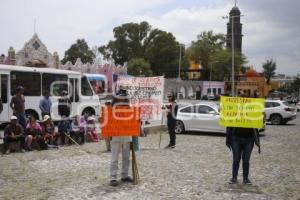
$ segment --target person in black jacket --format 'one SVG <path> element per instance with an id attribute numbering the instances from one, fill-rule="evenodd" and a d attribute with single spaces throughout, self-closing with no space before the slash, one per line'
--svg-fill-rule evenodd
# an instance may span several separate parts
<path id="1" fill-rule="evenodd" d="M 258 147 L 259 152 L 260 154 L 259 130 L 255 128 L 251 128 L 231 127 L 227 127 L 226 130 L 226 146 L 232 150 L 233 157 L 232 170 L 232 177 L 229 182 L 231 184 L 237 183 L 237 179 L 239 167 L 239 164 L 242 157 L 243 177 L 243 183 L 248 185 L 252 184 L 249 178 L 250 159 L 251 155 L 254 145 L 255 143 Z M 246 96 L 241 96 L 244 97 Z"/>
<path id="2" fill-rule="evenodd" d="M 173 94 L 169 94 L 168 97 L 168 98 L 170 105 L 162 107 L 167 111 L 167 122 L 168 130 L 170 138 L 170 143 L 164 148 L 175 148 L 176 142 L 176 132 L 175 134 L 176 119 L 178 108 L 178 106 L 175 101 L 175 97 Z"/>
<path id="3" fill-rule="evenodd" d="M 58 100 L 58 114 L 64 119 L 69 117 L 71 109 L 71 101 L 67 95 L 67 91 L 63 90 L 65 91 L 62 91 L 62 95 L 61 96 Z"/>

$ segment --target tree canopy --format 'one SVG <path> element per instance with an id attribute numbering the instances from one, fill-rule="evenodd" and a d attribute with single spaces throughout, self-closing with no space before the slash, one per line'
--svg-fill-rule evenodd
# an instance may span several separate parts
<path id="1" fill-rule="evenodd" d="M 89 47 L 85 40 L 83 39 L 78 39 L 75 44 L 72 44 L 70 48 L 66 51 L 65 52 L 64 58 L 62 59 L 62 63 L 64 64 L 69 61 L 73 63 L 71 64 L 75 64 L 77 58 L 80 58 L 83 63 L 88 63 L 86 62 L 92 63 L 95 56 L 93 52 Z"/>
<path id="2" fill-rule="evenodd" d="M 148 23 L 144 21 L 140 23 L 126 23 L 114 28 L 114 40 L 109 41 L 107 45 L 101 46 L 99 47 L 99 51 L 106 59 L 113 58 L 116 64 L 122 65 L 132 59 L 137 58 L 142 58 L 146 61 L 150 63 L 152 72 L 156 75 L 162 75 L 164 72 L 169 71 L 176 70 L 178 62 L 179 52 L 179 47 L 175 37 L 170 33 L 157 29 L 152 29 Z"/>
<path id="3" fill-rule="evenodd" d="M 263 73 L 266 79 L 266 83 L 269 84 L 271 79 L 271 77 L 275 75 L 276 67 L 276 62 L 274 62 L 271 58 L 269 61 L 268 59 L 265 63 L 264 62 L 262 66 L 263 68 Z"/>
<path id="4" fill-rule="evenodd" d="M 149 63 L 142 58 L 132 58 L 128 63 L 128 69 L 127 67 L 128 73 L 129 75 L 138 76 L 145 76 L 147 77 L 152 76 L 152 72 L 150 67 L 150 63 Z"/>
<path id="5" fill-rule="evenodd" d="M 213 31 L 205 31 L 197 36 L 197 40 L 192 42 L 191 46 L 187 50 L 187 55 L 189 59 L 199 63 L 202 65 L 201 80 L 209 80 L 210 68 L 212 68 L 212 80 L 218 80 L 223 81 L 225 77 L 231 74 L 232 59 L 232 55 L 230 51 L 225 47 L 225 36 L 222 34 L 214 34 Z M 240 54 L 236 52 L 234 57 L 235 61 L 235 71 L 237 74 L 240 70 L 242 65 L 246 63 L 246 59 L 245 56 Z"/>

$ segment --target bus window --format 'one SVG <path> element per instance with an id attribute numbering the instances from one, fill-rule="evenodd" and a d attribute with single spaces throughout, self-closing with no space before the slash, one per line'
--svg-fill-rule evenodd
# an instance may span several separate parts
<path id="1" fill-rule="evenodd" d="M 24 95 L 27 96 L 40 96 L 41 94 L 41 78 L 40 73 L 30 72 L 11 71 L 11 95 L 15 95 L 17 87 L 19 86 L 23 86 L 25 88 Z"/>
<path id="2" fill-rule="evenodd" d="M 86 76 L 93 90 L 97 95 L 105 93 L 106 87 L 106 77 L 102 76 L 104 75 L 94 74 L 87 74 Z"/>
<path id="3" fill-rule="evenodd" d="M 68 91 L 68 79 L 67 75 L 55 74 L 48 74 L 46 73 L 42 75 L 42 86 L 43 92 L 46 91 L 50 91 L 50 92 L 51 96 L 60 96 L 62 91 L 64 90 Z M 49 90 L 53 90 L 51 91 Z"/>
<path id="4" fill-rule="evenodd" d="M 88 81 L 86 77 L 85 76 L 81 78 L 81 94 L 84 96 L 92 96 L 93 94 L 92 90 Z"/>
<path id="5" fill-rule="evenodd" d="M 8 75 L 1 75 L 1 99 L 2 103 L 7 103 L 8 99 L 7 96 L 7 88 L 8 90 L 7 85 Z"/>

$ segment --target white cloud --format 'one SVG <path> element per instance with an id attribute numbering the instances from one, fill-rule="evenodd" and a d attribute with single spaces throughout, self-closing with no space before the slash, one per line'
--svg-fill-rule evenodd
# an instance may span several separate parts
<path id="1" fill-rule="evenodd" d="M 33 0 L 2 0 L 0 10 L 1 28 L 0 53 L 7 53 L 7 49 L 12 46 L 17 50 L 21 49 L 25 42 L 29 40 L 33 34 L 33 27 L 34 19 L 37 18 L 37 33 L 48 48 L 49 52 L 58 51 L 61 57 L 66 49 L 79 38 L 85 38 L 91 46 L 106 44 L 113 36 L 113 28 L 127 22 L 134 22 L 147 21 L 154 27 L 173 33 L 179 42 L 189 44 L 201 31 L 212 30 L 216 33 L 226 33 L 227 20 L 222 19 L 222 16 L 227 15 L 232 6 L 232 1 L 226 0 L 216 0 L 212 1 L 206 0 L 199 1 L 189 0 L 184 1 L 176 0 L 124 0 L 120 1 L 114 0 L 107 1 L 91 0 L 87 1 L 77 0 L 53 0 L 49 1 Z M 245 16 L 240 20 L 243 24 L 243 53 L 248 57 L 249 63 L 260 70 L 263 62 L 267 59 L 273 58 L 277 63 L 279 72 L 292 74 L 299 69 L 300 61 L 299 51 L 300 41 L 299 34 L 300 30 L 298 9 L 300 5 L 297 0 L 284 1 L 262 0 L 255 3 L 251 0 L 238 1 L 241 12 Z"/>

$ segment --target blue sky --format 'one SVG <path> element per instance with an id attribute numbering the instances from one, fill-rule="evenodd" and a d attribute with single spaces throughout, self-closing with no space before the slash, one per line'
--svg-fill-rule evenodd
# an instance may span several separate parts
<path id="1" fill-rule="evenodd" d="M 0 14 L 1 26 L 0 53 L 7 53 L 9 46 L 13 46 L 18 52 L 34 33 L 34 19 L 36 19 L 36 32 L 51 52 L 57 51 L 62 59 L 66 49 L 79 38 L 85 38 L 91 47 L 106 44 L 113 36 L 113 28 L 123 23 L 147 21 L 154 27 L 173 33 L 179 42 L 189 44 L 201 31 L 212 30 L 216 33 L 226 33 L 226 26 L 227 20 L 222 19 L 222 16 L 227 15 L 234 4 L 234 0 L 124 0 L 120 1 L 114 0 L 107 1 L 93 0 L 84 1 L 78 0 L 1 0 Z M 262 0 L 258 1 L 246 0 L 241 1 L 237 0 L 237 4 L 244 16 L 241 20 L 243 24 L 243 52 L 247 57 L 250 64 L 260 72 L 262 63 L 267 59 L 273 59 L 277 62 L 278 68 L 277 72 L 292 75 L 300 73 L 300 30 L 298 9 L 300 8 L 300 0 Z"/>

